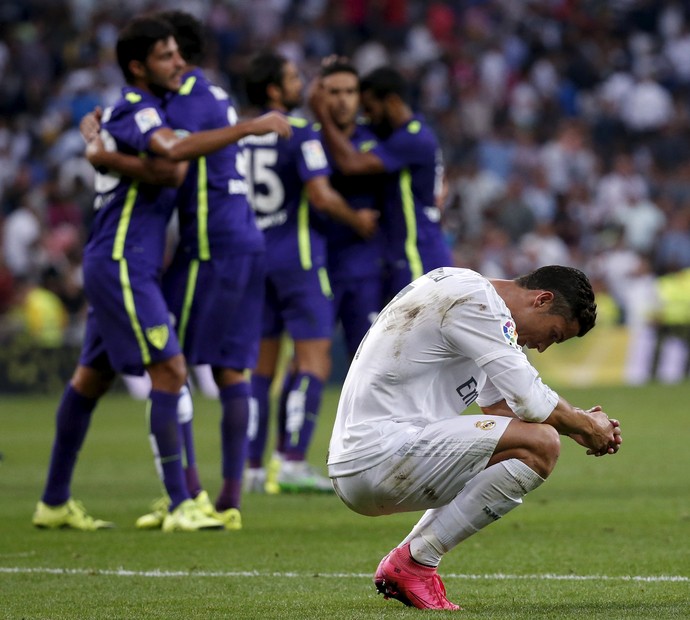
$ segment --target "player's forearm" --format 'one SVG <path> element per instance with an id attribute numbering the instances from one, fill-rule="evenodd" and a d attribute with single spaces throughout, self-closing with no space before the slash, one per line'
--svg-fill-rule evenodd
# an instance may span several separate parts
<path id="1" fill-rule="evenodd" d="M 322 122 L 322 135 L 326 144 L 330 154 L 334 161 L 336 166 L 341 173 L 346 175 L 361 174 L 367 173 L 361 165 L 361 153 L 356 150 L 350 140 L 342 130 L 334 123 L 330 117 L 325 117 Z"/>
<path id="2" fill-rule="evenodd" d="M 290 137 L 292 130 L 288 120 L 283 114 L 276 112 L 269 112 L 257 118 L 241 122 L 235 125 L 189 134 L 181 138 L 168 128 L 156 132 L 152 137 L 150 146 L 153 151 L 175 161 L 182 161 L 194 159 L 213 153 L 250 135 L 263 135 L 274 132 L 283 138 Z"/>
<path id="3" fill-rule="evenodd" d="M 544 423 L 553 426 L 561 435 L 571 435 L 573 434 L 591 436 L 595 431 L 594 426 L 594 421 L 591 414 L 581 409 L 574 407 L 562 398 L 559 398 L 559 402 Z"/>
<path id="4" fill-rule="evenodd" d="M 347 203 L 341 195 L 334 190 L 330 190 L 312 198 L 310 196 L 310 201 L 317 210 L 321 211 L 330 217 L 356 230 L 358 228 L 359 222 L 355 211 L 349 207 Z"/>
<path id="5" fill-rule="evenodd" d="M 516 414 L 512 411 L 505 400 L 503 400 L 492 405 L 480 407 L 483 413 L 487 415 L 502 416 L 504 417 L 517 418 Z"/>
<path id="6" fill-rule="evenodd" d="M 229 145 L 237 142 L 252 133 L 250 123 L 238 123 L 237 125 L 224 127 L 190 134 L 182 138 L 161 142 L 162 153 L 156 147 L 156 151 L 174 161 L 182 161 L 194 159 L 213 153 Z"/>
<path id="7" fill-rule="evenodd" d="M 619 449 L 622 441 L 620 423 L 616 420 L 611 418 L 598 406 L 593 407 L 586 411 L 572 406 L 561 400 L 550 417 L 544 422 L 552 425 L 562 434 L 567 435 L 579 444 L 588 448 L 587 455 L 602 456 L 606 454 L 615 454 Z"/>
<path id="8" fill-rule="evenodd" d="M 125 155 L 116 151 L 107 151 L 103 149 L 96 151 L 90 151 L 87 147 L 87 157 L 90 163 L 95 167 L 106 168 L 124 176 L 147 182 L 147 171 L 141 158 L 131 155 Z"/>
<path id="9" fill-rule="evenodd" d="M 183 182 L 185 169 L 179 169 L 171 165 L 167 167 L 154 166 L 150 159 L 129 155 L 116 151 L 99 150 L 88 157 L 90 161 L 95 167 L 104 167 L 119 174 L 142 182 L 147 184 L 178 187 Z"/>

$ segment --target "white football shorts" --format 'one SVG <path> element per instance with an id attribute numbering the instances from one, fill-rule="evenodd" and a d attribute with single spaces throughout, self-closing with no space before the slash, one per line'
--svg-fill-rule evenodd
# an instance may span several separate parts
<path id="1" fill-rule="evenodd" d="M 406 443 L 393 455 L 381 462 L 363 471 L 348 476 L 337 476 L 336 467 L 330 468 L 333 485 L 338 495 L 346 505 L 354 511 L 364 515 L 373 516 L 435 508 L 449 504 L 472 478 L 484 470 L 511 418 L 500 416 L 466 415 L 440 421 L 429 425 L 410 437 Z"/>

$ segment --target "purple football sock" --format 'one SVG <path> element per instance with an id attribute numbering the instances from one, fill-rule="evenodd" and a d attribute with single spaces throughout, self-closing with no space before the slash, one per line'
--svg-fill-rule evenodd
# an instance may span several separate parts
<path id="1" fill-rule="evenodd" d="M 257 415 L 256 425 L 249 439 L 249 446 L 248 450 L 249 462 L 249 466 L 255 468 L 263 467 L 263 458 L 268 438 L 268 433 L 270 406 L 270 400 L 269 393 L 272 379 L 264 376 L 253 374 L 251 382 L 251 388 L 252 396 L 256 403 Z"/>
<path id="2" fill-rule="evenodd" d="M 190 391 L 187 384 L 181 391 L 178 403 L 178 420 L 180 425 L 180 429 L 182 444 L 182 452 L 186 482 L 188 491 L 193 498 L 197 496 L 202 490 L 202 486 L 200 482 L 196 460 L 194 441 L 193 424 L 193 404 Z"/>
<path id="3" fill-rule="evenodd" d="M 286 406 L 285 441 L 285 460 L 295 461 L 304 460 L 314 431 L 323 393 L 323 382 L 313 375 L 306 373 L 297 373 L 293 380 L 291 389 L 287 397 Z"/>
<path id="4" fill-rule="evenodd" d="M 159 464 L 159 473 L 171 501 L 171 510 L 190 497 L 187 487 L 181 456 L 181 443 L 177 410 L 179 394 L 173 394 L 156 390 L 150 390 L 150 409 L 149 416 L 150 432 L 154 454 Z"/>
<path id="5" fill-rule="evenodd" d="M 247 431 L 249 416 L 249 401 L 251 390 L 249 383 L 240 383 L 223 387 L 220 391 L 220 398 L 222 406 L 221 434 L 222 446 L 222 464 L 223 486 L 216 502 L 216 510 L 226 510 L 230 508 L 239 508 L 242 484 L 242 478 L 248 451 L 248 444 Z"/>
<path id="6" fill-rule="evenodd" d="M 276 428 L 276 451 L 281 454 L 285 453 L 287 441 L 286 423 L 287 415 L 287 402 L 296 374 L 288 372 L 284 379 L 280 395 L 278 406 L 278 416 Z"/>
<path id="7" fill-rule="evenodd" d="M 83 444 L 90 422 L 92 413 L 99 399 L 87 398 L 78 393 L 70 384 L 66 387 L 56 413 L 56 431 L 52 448 L 50 463 L 45 487 L 42 498 L 43 502 L 54 507 L 62 504 L 70 498 L 70 485 L 78 454 Z"/>
<path id="8" fill-rule="evenodd" d="M 201 492 L 203 488 L 201 484 L 195 457 L 193 445 L 192 423 L 191 422 L 180 424 L 180 431 L 183 439 L 185 460 L 184 469 L 186 484 L 189 494 L 194 498 Z M 192 462 L 189 461 L 191 454 Z"/>

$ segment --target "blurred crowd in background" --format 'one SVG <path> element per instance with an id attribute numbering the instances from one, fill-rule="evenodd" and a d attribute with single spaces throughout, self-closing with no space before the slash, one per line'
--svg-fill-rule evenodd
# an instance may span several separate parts
<path id="1" fill-rule="evenodd" d="M 678 298 L 677 285 L 658 286 L 660 276 L 670 280 L 690 268 L 690 5 L 680 0 L 452 0 L 193 0 L 161 2 L 138 0 L 0 0 L 0 342 L 21 331 L 46 348 L 80 341 L 86 311 L 79 264 L 91 217 L 93 172 L 84 158 L 78 123 L 85 113 L 114 102 L 124 84 L 113 52 L 119 29 L 132 15 L 152 9 L 182 8 L 203 20 L 209 30 L 207 71 L 213 80 L 228 89 L 248 115 L 241 77 L 253 52 L 270 47 L 296 62 L 307 81 L 317 74 L 321 59 L 334 53 L 349 56 L 362 75 L 384 64 L 400 69 L 410 82 L 413 108 L 424 115 L 437 132 L 443 147 L 448 183 L 443 226 L 457 266 L 473 268 L 490 277 L 512 277 L 544 264 L 572 265 L 585 270 L 601 293 L 600 321 L 635 326 L 664 319 L 660 309 L 665 289 Z M 690 326 L 690 278 L 683 283 L 674 321 Z"/>

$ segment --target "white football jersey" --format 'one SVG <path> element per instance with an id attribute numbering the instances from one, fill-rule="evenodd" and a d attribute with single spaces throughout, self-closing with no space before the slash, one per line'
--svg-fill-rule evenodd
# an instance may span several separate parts
<path id="1" fill-rule="evenodd" d="M 481 406 L 487 406 L 505 399 L 517 416 L 528 421 L 541 422 L 549 416 L 558 402 L 558 395 L 542 383 L 536 371 L 518 345 L 515 323 L 507 307 L 489 281 L 474 271 L 457 268 L 439 268 L 417 279 L 400 292 L 382 311 L 361 343 L 343 386 L 329 449 L 329 470 L 344 475 L 366 469 L 390 456 L 422 427 L 460 414 L 475 400 Z"/>

